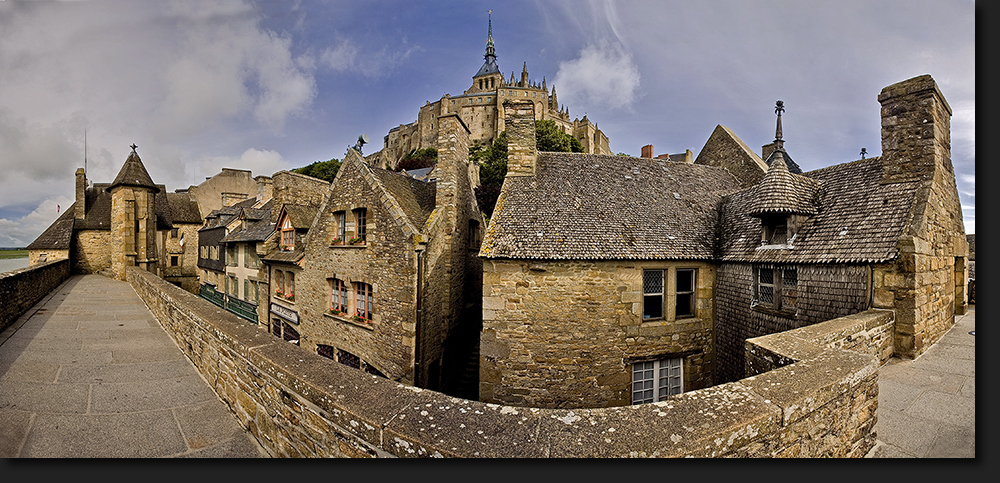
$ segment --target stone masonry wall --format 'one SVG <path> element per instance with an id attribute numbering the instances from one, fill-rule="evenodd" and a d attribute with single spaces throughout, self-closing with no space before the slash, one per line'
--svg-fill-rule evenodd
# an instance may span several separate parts
<path id="1" fill-rule="evenodd" d="M 60 259 L 6 272 L 0 274 L 0 306 L 0 333 L 8 327 L 46 295 L 51 292 L 70 276 L 70 261 L 66 259 Z"/>
<path id="2" fill-rule="evenodd" d="M 333 362 L 305 349 L 280 341 L 204 300 L 134 267 L 127 268 L 127 278 L 164 328 L 207 381 L 269 453 L 278 457 L 461 457 L 478 458 L 733 457 L 863 457 L 874 445 L 877 404 L 877 358 L 836 347 L 837 343 L 880 324 L 871 320 L 887 316 L 880 310 L 854 316 L 855 324 L 829 321 L 788 334 L 777 334 L 748 345 L 748 357 L 766 358 L 764 350 L 791 364 L 736 382 L 680 394 L 662 402 L 624 407 L 589 409 L 544 409 L 497 405 L 460 399 L 383 379 Z"/>
<path id="3" fill-rule="evenodd" d="M 73 272 L 87 274 L 98 273 L 111 267 L 112 251 L 114 246 L 111 242 L 112 232 L 108 230 L 78 230 L 73 233 L 71 256 Z"/>
<path id="4" fill-rule="evenodd" d="M 884 88 L 878 97 L 881 107 L 881 128 L 884 172 L 882 183 L 916 180 L 921 181 L 911 213 L 912 221 L 898 243 L 899 256 L 895 264 L 881 266 L 876 278 L 875 307 L 892 307 L 897 313 L 896 356 L 909 358 L 916 357 L 937 340 L 954 324 L 954 315 L 966 313 L 967 307 L 966 289 L 968 246 L 950 153 L 950 119 L 952 111 L 931 76 L 923 75 Z"/>
<path id="5" fill-rule="evenodd" d="M 740 263 L 719 264 L 716 291 L 716 347 L 718 363 L 718 381 L 734 381 L 745 377 L 743 351 L 744 343 L 746 339 L 789 330 L 864 311 L 868 308 L 868 267 L 859 265 L 797 265 L 798 281 L 797 314 L 794 318 L 784 317 L 752 308 L 753 294 L 753 265 Z"/>
<path id="6" fill-rule="evenodd" d="M 663 357 L 683 357 L 684 391 L 710 387 L 714 382 L 715 347 L 712 326 L 715 271 L 713 265 L 702 262 L 648 261 L 631 262 L 547 261 L 535 262 L 488 260 L 484 262 L 483 323 L 480 352 L 480 401 L 536 407 L 585 407 L 624 406 L 631 403 L 631 362 Z M 643 321 L 643 269 L 663 269 L 666 273 L 664 319 Z M 696 317 L 677 319 L 674 315 L 675 272 L 677 268 L 696 268 Z"/>
<path id="7" fill-rule="evenodd" d="M 412 383 L 414 379 L 413 365 L 415 329 L 414 323 L 416 278 L 413 241 L 406 236 L 381 202 L 362 172 L 365 168 L 361 161 L 344 163 L 338 176 L 337 188 L 332 191 L 322 207 L 316 223 L 310 228 L 305 257 L 308 261 L 308 268 L 297 275 L 295 301 L 289 307 L 299 312 L 300 323 L 297 329 L 302 337 L 299 344 L 314 354 L 318 345 L 326 345 L 352 353 L 379 370 L 391 379 L 398 379 Z M 330 281 L 333 277 L 348 283 L 348 296 L 354 301 L 354 281 L 370 284 L 373 289 L 373 319 L 371 323 L 353 321 L 353 313 L 335 315 L 329 312 L 331 293 Z M 334 244 L 336 233 L 335 213 L 342 212 L 346 215 L 346 237 L 349 241 L 356 233 L 354 214 L 355 208 L 367 208 L 367 243 L 358 245 Z"/>
<path id="8" fill-rule="evenodd" d="M 724 126 L 718 125 L 711 135 L 695 160 L 694 164 L 713 166 L 725 168 L 740 181 L 743 187 L 755 186 L 762 179 L 767 169 L 767 165 L 741 140 L 730 130 Z"/>

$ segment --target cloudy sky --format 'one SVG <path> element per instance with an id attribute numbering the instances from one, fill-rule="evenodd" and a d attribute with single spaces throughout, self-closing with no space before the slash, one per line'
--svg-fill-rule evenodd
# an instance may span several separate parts
<path id="1" fill-rule="evenodd" d="M 729 127 L 754 150 L 774 139 L 774 101 L 784 100 L 783 133 L 788 154 L 806 171 L 857 159 L 863 146 L 871 157 L 881 154 L 878 94 L 883 87 L 921 74 L 932 74 L 952 108 L 952 154 L 967 232 L 975 233 L 975 2 L 971 0 L 843 0 L 817 1 L 743 0 L 685 0 L 325 1 L 317 0 L 0 1 L 0 246 L 26 246 L 73 202 L 75 169 L 84 165 L 85 144 L 89 180 L 111 182 L 135 144 L 152 178 L 170 191 L 198 184 L 227 166 L 265 175 L 344 155 L 362 132 L 370 137 L 365 154 L 381 149 L 382 138 L 391 128 L 414 121 L 422 104 L 464 91 L 483 62 L 489 9 L 499 67 L 506 77 L 527 65 L 531 80 L 553 86 L 573 118 L 586 115 L 608 135 L 612 150 L 638 156 L 642 145 L 654 144 L 655 154 L 698 152 L 718 123 Z"/>

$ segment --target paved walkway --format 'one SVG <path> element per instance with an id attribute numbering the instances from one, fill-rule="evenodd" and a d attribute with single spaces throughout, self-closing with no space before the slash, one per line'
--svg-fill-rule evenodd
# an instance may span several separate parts
<path id="1" fill-rule="evenodd" d="M 255 439 L 243 429 L 225 403 L 221 401 L 158 323 L 129 284 L 98 275 L 76 275 L 66 281 L 0 335 L 0 458 L 64 457 L 228 457 L 248 458 L 267 457 Z"/>
<path id="2" fill-rule="evenodd" d="M 879 370 L 879 402 L 876 427 L 878 443 L 868 456 L 878 458 L 975 458 L 975 336 L 969 333 L 975 331 L 975 307 L 971 305 L 967 315 L 956 317 L 956 323 L 943 338 L 914 360 L 891 359 Z"/>

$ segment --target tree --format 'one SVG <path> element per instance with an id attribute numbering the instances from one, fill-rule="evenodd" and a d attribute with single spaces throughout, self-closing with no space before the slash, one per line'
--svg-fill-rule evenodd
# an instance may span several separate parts
<path id="1" fill-rule="evenodd" d="M 331 182 L 333 181 L 338 171 L 341 164 L 341 161 L 334 158 L 327 161 L 317 161 L 306 166 L 290 170 L 293 172 L 309 176 Z"/>
<path id="2" fill-rule="evenodd" d="M 438 154 L 436 149 L 431 147 L 421 149 L 412 151 L 397 164 L 395 171 L 399 172 L 403 170 L 410 170 L 426 168 L 432 166 L 437 162 Z"/>
<path id="3" fill-rule="evenodd" d="M 507 170 L 507 138 L 506 131 L 502 131 L 492 143 L 486 143 L 477 140 L 470 148 L 470 159 L 479 165 L 480 185 L 475 188 L 475 193 L 480 210 L 487 218 L 491 217 Z"/>
<path id="4" fill-rule="evenodd" d="M 583 147 L 579 140 L 571 135 L 566 133 L 552 120 L 539 120 L 535 122 L 536 142 L 537 151 L 560 152 L 583 152 Z"/>

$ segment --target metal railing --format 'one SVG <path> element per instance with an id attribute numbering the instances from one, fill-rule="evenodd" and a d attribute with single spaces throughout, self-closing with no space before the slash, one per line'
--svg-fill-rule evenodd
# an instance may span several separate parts
<path id="1" fill-rule="evenodd" d="M 231 296 L 222 292 L 217 291 L 213 285 L 202 283 L 200 289 L 200 296 L 218 306 L 242 318 L 250 321 L 254 323 L 258 323 L 257 304 L 253 304 Z"/>

